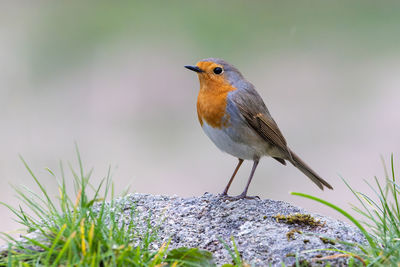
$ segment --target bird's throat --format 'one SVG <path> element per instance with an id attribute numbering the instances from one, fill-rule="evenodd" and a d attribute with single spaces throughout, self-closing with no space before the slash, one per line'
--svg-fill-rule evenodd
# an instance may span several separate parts
<path id="1" fill-rule="evenodd" d="M 237 89 L 228 84 L 223 84 L 214 82 L 209 80 L 207 81 L 203 81 L 200 78 L 200 89 L 197 100 L 197 109 L 198 117 L 199 121 L 202 126 L 204 121 L 209 125 L 214 128 L 218 128 L 227 127 L 229 124 L 229 116 L 226 112 L 227 102 L 228 93 Z"/>

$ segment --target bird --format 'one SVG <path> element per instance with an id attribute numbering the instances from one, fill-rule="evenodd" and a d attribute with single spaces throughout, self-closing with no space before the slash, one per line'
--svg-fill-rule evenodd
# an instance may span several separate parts
<path id="1" fill-rule="evenodd" d="M 238 158 L 238 163 L 221 196 L 231 200 L 250 199 L 259 198 L 255 196 L 247 196 L 248 189 L 260 160 L 264 156 L 271 157 L 283 165 L 288 161 L 304 174 L 322 190 L 326 187 L 333 190 L 333 187 L 313 170 L 296 154 L 288 147 L 287 142 L 277 124 L 270 113 L 262 98 L 251 83 L 247 81 L 238 69 L 224 60 L 217 58 L 209 58 L 198 61 L 195 65 L 188 65 L 184 67 L 198 74 L 200 87 L 197 99 L 197 113 L 200 124 L 205 133 L 220 150 Z M 238 171 L 244 160 L 252 160 L 253 164 L 247 183 L 242 193 L 236 196 L 229 196 L 228 191 Z"/>

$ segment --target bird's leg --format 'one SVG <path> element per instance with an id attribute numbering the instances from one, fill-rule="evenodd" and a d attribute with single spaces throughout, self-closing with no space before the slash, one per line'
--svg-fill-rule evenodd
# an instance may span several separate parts
<path id="1" fill-rule="evenodd" d="M 244 190 L 240 195 L 231 197 L 228 197 L 229 200 L 237 200 L 246 198 L 249 199 L 253 199 L 260 198 L 257 196 L 247 196 L 247 192 L 250 184 L 254 175 L 256 169 L 259 162 L 258 158 L 257 160 L 254 160 L 253 166 L 251 172 L 246 186 Z"/>
<path id="2" fill-rule="evenodd" d="M 239 157 L 239 161 L 235 169 L 233 174 L 225 188 L 222 194 L 220 195 L 224 196 L 227 196 L 228 191 L 233 180 L 242 163 L 243 163 L 243 159 L 240 159 Z"/>

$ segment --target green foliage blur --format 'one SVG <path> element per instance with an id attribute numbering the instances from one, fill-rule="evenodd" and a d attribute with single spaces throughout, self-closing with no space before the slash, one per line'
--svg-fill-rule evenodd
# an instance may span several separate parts
<path id="1" fill-rule="evenodd" d="M 29 52 L 33 69 L 37 71 L 36 78 L 43 79 L 63 70 L 77 66 L 93 57 L 97 46 L 103 46 L 121 40 L 126 41 L 134 49 L 148 52 L 150 47 L 160 49 L 165 53 L 181 50 L 183 43 L 192 47 L 199 55 L 217 55 L 228 58 L 236 58 L 242 61 L 251 60 L 258 57 L 260 51 L 273 54 L 278 51 L 295 47 L 307 50 L 316 49 L 321 45 L 351 56 L 359 56 L 389 53 L 398 49 L 397 45 L 400 41 L 400 18 L 398 14 L 400 3 L 396 1 L 388 1 L 384 3 L 372 1 L 230 1 L 122 1 L 112 4 L 105 1 L 93 1 L 89 2 L 67 1 L 42 4 L 38 23 L 32 26 L 29 38 Z"/>

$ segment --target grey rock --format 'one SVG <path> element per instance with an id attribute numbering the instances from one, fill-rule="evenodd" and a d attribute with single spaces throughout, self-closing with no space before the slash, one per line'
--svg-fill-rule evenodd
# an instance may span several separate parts
<path id="1" fill-rule="evenodd" d="M 254 266 L 279 266 L 283 263 L 290 265 L 294 264 L 297 258 L 292 255 L 298 254 L 298 258 L 306 260 L 314 265 L 318 265 L 317 257 L 332 255 L 336 253 L 331 251 L 324 251 L 304 252 L 309 250 L 333 248 L 344 250 L 354 249 L 346 246 L 339 241 L 365 243 L 363 235 L 356 229 L 341 221 L 311 213 L 282 201 L 271 200 L 247 199 L 235 201 L 229 201 L 214 195 L 207 193 L 200 197 L 183 198 L 175 196 L 157 196 L 146 194 L 133 194 L 116 200 L 117 204 L 123 211 L 119 220 L 127 222 L 131 220 L 135 220 L 139 232 L 147 230 L 147 221 L 158 229 L 158 238 L 154 245 L 155 250 L 170 239 L 169 249 L 181 247 L 193 247 L 207 250 L 213 253 L 216 264 L 220 265 L 233 262 L 228 252 L 220 240 L 222 240 L 232 248 L 231 237 L 233 237 L 240 253 L 245 262 Z M 273 217 L 279 214 L 287 215 L 296 213 L 310 214 L 323 225 L 315 227 L 307 225 L 288 224 Z M 328 261 L 334 265 L 346 265 L 346 258 L 339 258 Z M 295 228 L 302 233 L 295 232 L 292 239 L 288 240 L 287 233 Z M 323 241 L 320 237 L 326 237 L 337 241 L 332 244 Z M 324 259 L 323 264 L 328 262 Z M 140 242 L 139 238 L 136 242 Z"/>

